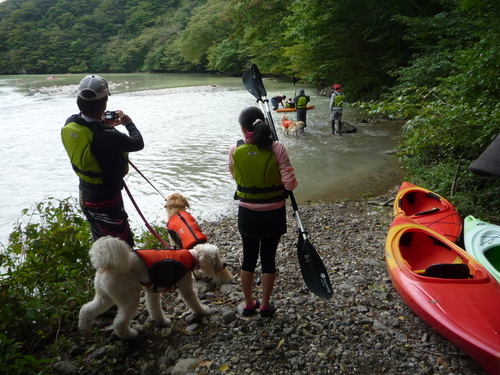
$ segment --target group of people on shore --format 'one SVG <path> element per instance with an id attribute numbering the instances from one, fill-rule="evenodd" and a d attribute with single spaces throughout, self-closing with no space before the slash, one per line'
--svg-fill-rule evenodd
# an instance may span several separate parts
<path id="1" fill-rule="evenodd" d="M 285 146 L 271 138 L 271 131 L 261 110 L 254 106 L 243 109 L 238 119 L 243 138 L 228 149 L 228 169 L 236 184 L 235 198 L 239 200 L 238 227 L 242 239 L 243 259 L 240 274 L 245 303 L 242 312 L 245 317 L 260 313 L 261 317 L 272 317 L 275 309 L 271 297 L 276 278 L 275 256 L 281 236 L 287 231 L 285 203 L 288 191 L 295 189 L 298 183 Z M 76 102 L 80 112 L 69 117 L 61 130 L 62 143 L 68 155 L 72 167 L 79 179 L 79 204 L 90 227 L 93 241 L 105 236 L 112 236 L 122 239 L 133 249 L 135 243 L 123 202 L 122 190 L 125 186 L 123 179 L 128 172 L 128 153 L 142 150 L 144 146 L 142 135 L 131 118 L 121 110 L 110 112 L 106 110 L 110 93 L 108 82 L 99 75 L 88 75 L 80 83 Z M 262 288 L 260 301 L 253 298 L 254 273 L 259 257 L 262 265 Z M 127 134 L 116 129 L 120 124 L 126 128 Z M 303 100 L 295 102 L 302 105 Z"/>
<path id="2" fill-rule="evenodd" d="M 275 256 L 281 236 L 287 231 L 285 203 L 289 192 L 295 189 L 298 183 L 285 146 L 272 138 L 270 129 L 260 108 L 252 106 L 241 111 L 238 120 L 243 139 L 230 146 L 228 153 L 228 169 L 236 184 L 235 199 L 239 200 L 238 217 L 238 227 L 242 240 L 243 258 L 240 274 L 245 303 L 242 312 L 246 317 L 259 313 L 263 317 L 271 317 L 275 309 L 271 298 L 276 278 Z M 69 117 L 61 130 L 62 142 L 70 160 L 72 168 L 79 178 L 79 203 L 90 227 L 93 241 L 109 235 L 123 239 L 132 249 L 135 243 L 123 202 L 122 191 L 125 185 L 123 179 L 128 172 L 128 153 L 142 150 L 144 146 L 142 135 L 130 117 L 120 110 L 110 112 L 106 110 L 110 94 L 108 82 L 100 75 L 88 75 L 80 83 L 76 102 L 80 112 Z M 343 97 L 340 85 L 336 84 L 330 102 L 332 128 L 333 134 L 340 134 Z M 297 111 L 297 120 L 306 122 L 306 106 L 310 99 L 301 88 L 293 101 Z M 253 299 L 254 274 L 259 257 L 262 269 L 261 300 Z M 271 98 L 275 110 L 286 99 L 284 95 Z M 116 130 L 119 125 L 124 126 L 128 134 Z"/>
<path id="3" fill-rule="evenodd" d="M 297 117 L 297 121 L 303 121 L 306 128 L 307 124 L 307 105 L 310 101 L 310 96 L 306 95 L 304 89 L 299 89 L 299 94 L 294 98 L 287 99 L 286 95 L 277 95 L 271 98 L 271 102 L 273 106 L 273 110 L 277 111 L 280 105 L 284 108 L 296 108 Z M 331 96 L 329 106 L 332 131 L 330 134 L 335 135 L 341 135 L 342 125 L 342 109 L 345 98 L 340 84 L 333 84 L 333 92 Z"/>

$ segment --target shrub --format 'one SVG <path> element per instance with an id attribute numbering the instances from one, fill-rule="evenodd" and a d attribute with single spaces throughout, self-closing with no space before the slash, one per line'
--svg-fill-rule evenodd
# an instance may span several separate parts
<path id="1" fill-rule="evenodd" d="M 20 222 L 25 221 L 10 234 L 8 247 L 0 257 L 1 280 L 0 289 L 0 296 L 2 300 L 0 330 L 4 334 L 0 338 L 0 345 L 2 353 L 0 357 L 0 368 L 13 370 L 9 373 L 24 373 L 23 368 L 36 367 L 40 364 L 32 356 L 41 346 L 57 338 L 61 326 L 74 320 L 81 305 L 91 298 L 91 284 L 94 272 L 89 260 L 88 251 L 91 244 L 91 238 L 88 225 L 69 199 L 58 201 L 51 198 L 31 209 L 23 210 Z"/>

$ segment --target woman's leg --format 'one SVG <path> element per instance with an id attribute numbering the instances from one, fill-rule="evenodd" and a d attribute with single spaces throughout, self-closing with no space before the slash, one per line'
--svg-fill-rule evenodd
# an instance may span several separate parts
<path id="1" fill-rule="evenodd" d="M 275 259 L 276 252 L 281 236 L 276 237 L 268 238 L 262 238 L 261 243 L 261 248 L 260 255 L 261 253 L 262 273 L 262 293 L 261 308 L 269 308 L 269 304 L 274 286 L 276 278 L 276 274 Z"/>
<path id="2" fill-rule="evenodd" d="M 262 291 L 261 308 L 269 308 L 270 304 L 270 300 L 274 286 L 276 278 L 276 273 L 270 273 L 266 274 L 262 274 Z"/>
<path id="3" fill-rule="evenodd" d="M 243 244 L 243 261 L 242 268 L 240 272 L 241 282 L 245 300 L 245 306 L 252 307 L 254 302 L 253 295 L 254 273 L 258 257 L 260 242 L 259 238 L 249 237 L 241 235 Z"/>
<path id="4" fill-rule="evenodd" d="M 241 270 L 240 273 L 241 280 L 243 293 L 244 293 L 245 302 L 245 306 L 248 306 L 250 309 L 254 302 L 253 295 L 254 272 L 252 272 Z"/>

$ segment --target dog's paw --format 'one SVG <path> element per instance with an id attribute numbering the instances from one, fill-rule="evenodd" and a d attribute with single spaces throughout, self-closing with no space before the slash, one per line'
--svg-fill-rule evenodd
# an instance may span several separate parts
<path id="1" fill-rule="evenodd" d="M 213 313 L 212 309 L 208 306 L 202 305 L 202 308 L 203 314 L 198 314 L 204 316 L 211 315 Z"/>
<path id="2" fill-rule="evenodd" d="M 121 339 L 123 340 L 127 340 L 136 338 L 138 335 L 138 331 L 134 329 L 130 329 L 124 332 L 118 332 L 115 328 L 115 330 L 112 334 L 112 336 L 116 335 L 117 336 Z"/>
<path id="3" fill-rule="evenodd" d="M 158 327 L 166 327 L 171 325 L 171 320 L 165 317 L 163 318 L 165 319 L 159 319 L 155 321 L 155 326 Z"/>
<path id="4" fill-rule="evenodd" d="M 189 324 L 197 323 L 202 324 L 206 324 L 208 321 L 206 317 L 192 313 L 190 314 L 188 314 L 185 318 L 186 323 Z"/>
<path id="5" fill-rule="evenodd" d="M 86 330 L 88 329 L 80 329 L 80 332 L 83 338 L 87 339 L 91 338 L 91 331 L 90 329 Z"/>

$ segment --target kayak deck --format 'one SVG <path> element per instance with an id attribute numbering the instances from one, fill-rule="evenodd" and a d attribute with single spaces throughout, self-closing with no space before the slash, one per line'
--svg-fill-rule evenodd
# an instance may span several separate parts
<path id="1" fill-rule="evenodd" d="M 453 242 L 457 241 L 462 231 L 462 221 L 458 213 L 449 201 L 435 193 L 427 189 L 411 184 L 407 182 L 403 182 L 396 196 L 394 204 L 394 215 L 402 213 L 421 224 L 431 229 L 444 236 Z"/>

